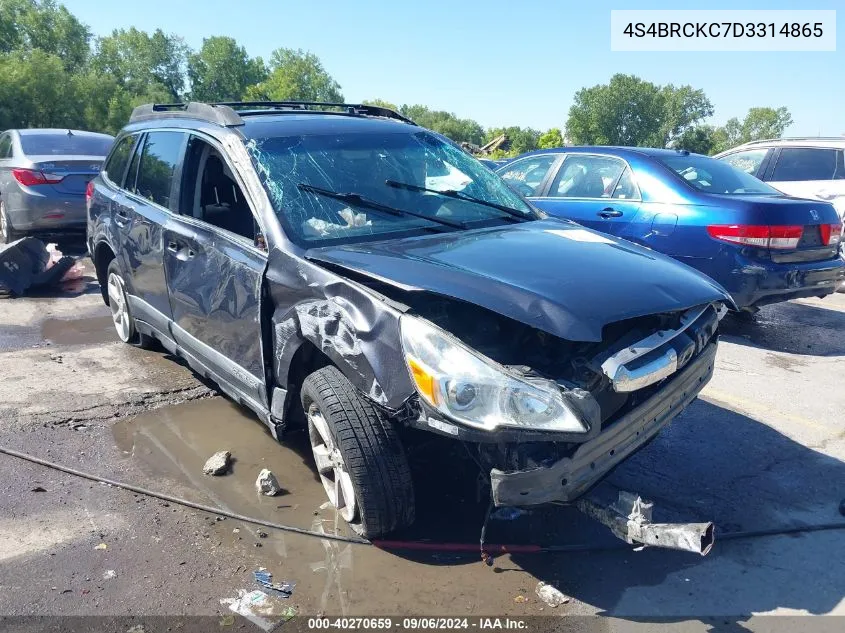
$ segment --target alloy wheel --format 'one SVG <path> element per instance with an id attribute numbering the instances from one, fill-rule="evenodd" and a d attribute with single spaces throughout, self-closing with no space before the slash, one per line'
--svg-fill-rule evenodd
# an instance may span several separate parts
<path id="1" fill-rule="evenodd" d="M 316 403 L 311 403 L 308 409 L 307 415 L 311 445 L 318 472 L 330 502 L 340 513 L 345 521 L 350 522 L 354 519 L 357 512 L 357 503 L 351 478 L 339 449 L 332 438 L 326 419 Z"/>
<path id="2" fill-rule="evenodd" d="M 114 273 L 110 273 L 107 286 L 108 287 L 109 305 L 116 331 L 120 339 L 124 342 L 129 342 L 132 332 L 130 317 L 128 310 L 127 301 L 123 281 L 121 277 Z"/>

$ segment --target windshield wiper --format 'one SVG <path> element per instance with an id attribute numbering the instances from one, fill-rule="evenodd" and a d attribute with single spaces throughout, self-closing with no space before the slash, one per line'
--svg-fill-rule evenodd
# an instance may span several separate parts
<path id="1" fill-rule="evenodd" d="M 336 192 L 305 183 L 298 183 L 297 188 L 304 191 L 332 198 L 346 203 L 368 208 L 390 215 L 397 217 L 409 216 L 422 219 L 453 228 L 462 229 L 467 229 L 465 224 L 458 222 L 430 216 L 402 209 L 395 208 L 364 197 L 359 194 L 350 192 Z"/>
<path id="2" fill-rule="evenodd" d="M 526 221 L 533 219 L 524 213 L 511 208 L 507 206 L 477 198 L 453 189 L 441 190 L 424 187 L 408 183 L 404 183 L 392 180 L 386 180 L 385 184 L 391 187 L 418 192 L 424 192 L 436 194 L 455 199 L 462 200 L 493 208 L 504 212 L 513 217 Z"/>

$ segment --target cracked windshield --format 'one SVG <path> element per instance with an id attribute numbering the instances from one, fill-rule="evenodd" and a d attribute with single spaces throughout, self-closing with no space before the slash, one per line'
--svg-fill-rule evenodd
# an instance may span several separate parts
<path id="1" fill-rule="evenodd" d="M 497 176 L 463 151 L 427 132 L 404 133 L 367 133 L 267 138 L 251 142 L 247 145 L 277 213 L 293 240 L 311 245 L 341 241 L 360 241 L 385 235 L 452 230 L 509 222 L 535 219 L 532 208 Z"/>

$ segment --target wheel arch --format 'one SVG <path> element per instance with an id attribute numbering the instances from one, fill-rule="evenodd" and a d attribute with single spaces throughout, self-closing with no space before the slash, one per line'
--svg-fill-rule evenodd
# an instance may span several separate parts
<path id="1" fill-rule="evenodd" d="M 102 296 L 105 304 L 109 304 L 107 289 L 107 281 L 106 276 L 109 264 L 116 256 L 115 252 L 105 240 L 101 240 L 95 245 L 93 253 L 93 262 L 97 279 L 100 286 Z"/>

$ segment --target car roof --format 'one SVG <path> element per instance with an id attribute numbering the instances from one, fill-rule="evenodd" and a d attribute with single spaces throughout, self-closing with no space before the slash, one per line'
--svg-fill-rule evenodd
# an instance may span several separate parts
<path id="1" fill-rule="evenodd" d="M 243 116 L 244 124 L 238 128 L 245 138 L 262 138 L 298 135 L 313 135 L 339 133 L 396 132 L 406 132 L 421 131 L 419 127 L 394 119 L 384 117 L 356 115 L 339 112 L 320 112 L 302 113 L 259 114 Z"/>
<path id="2" fill-rule="evenodd" d="M 675 156 L 682 154 L 698 155 L 684 150 L 641 147 L 615 146 L 562 146 L 562 147 L 539 150 L 526 153 L 516 157 L 513 160 L 534 155 L 565 153 L 598 153 L 616 156 L 624 158 L 635 157 L 646 157 L 657 158 L 671 156 Z"/>
<path id="3" fill-rule="evenodd" d="M 111 135 L 102 133 L 79 130 L 64 128 L 28 128 L 24 129 L 17 129 L 16 132 L 22 136 L 37 135 L 44 136 L 51 135 L 64 136 L 68 134 L 69 131 L 73 136 L 88 137 L 114 138 Z"/>
<path id="4" fill-rule="evenodd" d="M 756 147 L 762 148 L 777 147 L 807 147 L 830 148 L 845 148 L 845 136 L 841 137 L 802 137 L 774 139 L 770 139 L 746 143 L 730 149 L 731 152 L 741 149 L 752 149 Z"/>

